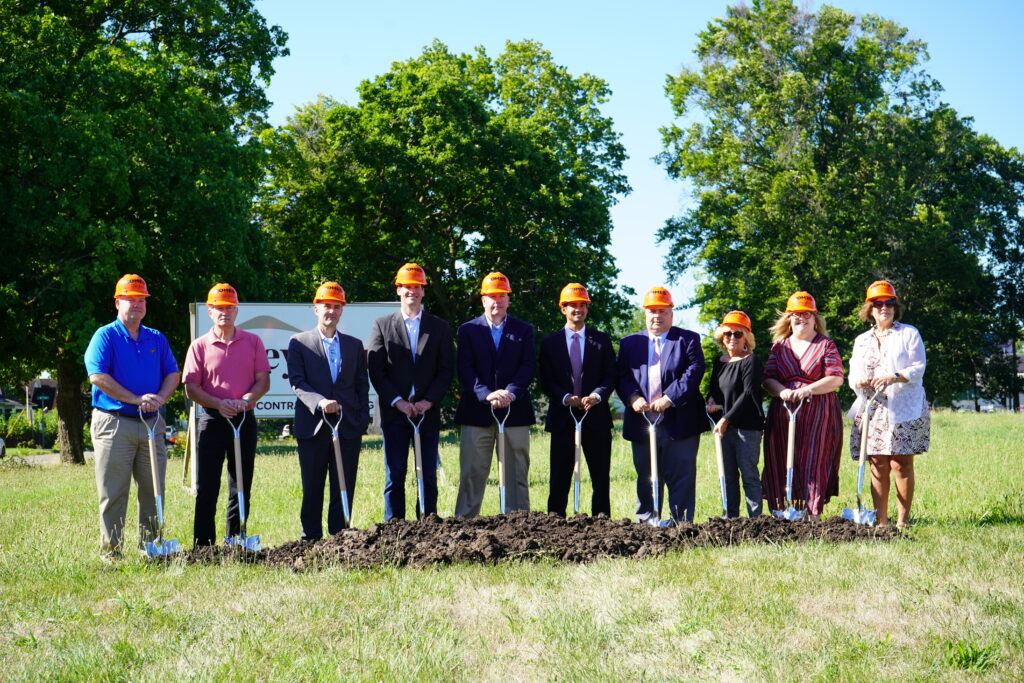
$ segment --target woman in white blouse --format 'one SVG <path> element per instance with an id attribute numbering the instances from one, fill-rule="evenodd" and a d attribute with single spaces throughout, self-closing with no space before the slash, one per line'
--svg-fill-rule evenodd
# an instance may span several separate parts
<path id="1" fill-rule="evenodd" d="M 855 420 L 851 435 L 851 452 L 855 460 L 859 457 L 863 412 L 867 400 L 878 391 L 871 413 L 868 428 L 867 453 L 871 463 L 872 493 L 879 526 L 888 525 L 888 504 L 891 475 L 896 484 L 898 513 L 897 525 L 902 528 L 908 524 L 914 491 L 914 456 L 928 451 L 930 434 L 929 410 L 922 381 L 925 369 L 925 350 L 920 334 L 915 327 L 898 322 L 904 310 L 891 283 L 877 280 L 869 286 L 859 317 L 866 322 L 873 322 L 873 328 L 856 338 L 850 362 L 849 381 L 858 397 L 848 415 Z"/>

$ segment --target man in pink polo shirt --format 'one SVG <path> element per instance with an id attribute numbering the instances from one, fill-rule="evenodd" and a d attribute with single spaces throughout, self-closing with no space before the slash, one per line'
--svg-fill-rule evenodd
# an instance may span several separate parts
<path id="1" fill-rule="evenodd" d="M 211 331 L 193 341 L 186 356 L 183 380 L 186 396 L 203 408 L 199 415 L 197 447 L 197 481 L 194 526 L 195 546 L 214 545 L 215 541 L 215 520 L 222 466 L 227 461 L 229 496 L 227 510 L 226 535 L 230 539 L 240 534 L 240 519 L 237 496 L 237 479 L 233 454 L 233 430 L 227 420 L 238 423 L 246 412 L 240 435 L 246 511 L 251 515 L 250 501 L 257 436 L 256 421 L 251 413 L 257 402 L 269 389 L 270 367 L 261 338 L 234 327 L 239 308 L 236 290 L 227 283 L 218 283 L 209 291 L 206 307 L 213 323 Z"/>

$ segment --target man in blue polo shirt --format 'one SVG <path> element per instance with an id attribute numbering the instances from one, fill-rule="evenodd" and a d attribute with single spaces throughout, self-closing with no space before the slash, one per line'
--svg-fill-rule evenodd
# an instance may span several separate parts
<path id="1" fill-rule="evenodd" d="M 146 299 L 149 295 L 145 281 L 138 275 L 126 274 L 117 283 L 114 294 L 117 319 L 95 331 L 85 354 L 85 365 L 92 386 L 92 407 L 91 432 L 95 455 L 95 470 L 99 501 L 102 556 L 107 562 L 120 558 L 131 478 L 135 478 L 139 502 L 139 546 L 155 537 L 157 512 L 150 467 L 147 429 L 139 417 L 139 409 L 150 421 L 156 416 L 156 433 L 163 435 L 166 425 L 158 411 L 179 385 L 180 372 L 165 337 L 159 331 L 140 325 L 146 313 Z M 163 438 L 156 440 L 157 466 L 162 487 L 166 466 L 166 451 Z"/>

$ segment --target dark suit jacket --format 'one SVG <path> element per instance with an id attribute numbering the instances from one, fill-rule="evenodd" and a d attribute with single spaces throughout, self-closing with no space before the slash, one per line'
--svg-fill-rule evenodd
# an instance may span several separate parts
<path id="1" fill-rule="evenodd" d="M 319 402 L 324 398 L 338 401 L 343 411 L 339 435 L 347 439 L 359 437 L 366 432 L 370 420 L 368 394 L 369 387 L 364 349 L 360 340 L 352 336 L 339 333 L 342 364 L 336 381 L 332 383 L 329 363 L 325 354 L 317 328 L 290 337 L 287 361 L 290 385 L 298 398 L 295 405 L 294 436 L 301 439 L 312 438 L 321 428 L 330 429 L 322 421 L 322 415 L 318 409 Z"/>
<path id="2" fill-rule="evenodd" d="M 486 427 L 494 422 L 486 396 L 495 390 L 505 389 L 517 396 L 511 405 L 506 426 L 524 426 L 536 423 L 529 387 L 535 371 L 534 328 L 526 322 L 507 316 L 498 348 L 495 349 L 486 317 L 482 315 L 461 325 L 457 333 L 457 362 L 461 391 L 455 419 L 460 424 Z"/>
<path id="3" fill-rule="evenodd" d="M 434 405 L 425 415 L 421 428 L 439 430 L 441 425 L 440 416 L 440 403 L 449 389 L 454 372 L 454 349 L 448 322 L 423 310 L 414 363 L 407 330 L 401 311 L 374 320 L 367 357 L 370 380 L 377 392 L 382 425 L 388 425 L 397 419 L 405 421 L 405 416 L 390 404 L 398 397 L 410 400 L 410 390 L 415 384 L 416 394 L 413 400 L 428 400 Z"/>
<path id="4" fill-rule="evenodd" d="M 583 397 L 595 393 L 601 397 L 601 402 L 591 408 L 583 424 L 584 429 L 610 429 L 612 422 L 608 401 L 616 384 L 616 367 L 614 349 L 609 335 L 586 326 L 583 351 L 582 385 Z M 546 431 L 550 432 L 576 429 L 575 425 L 562 401 L 564 396 L 573 393 L 571 368 L 564 327 L 543 339 L 540 346 L 539 365 L 539 378 L 544 391 L 550 400 L 546 422 Z M 582 416 L 582 411 L 577 410 L 577 417 Z"/>
<path id="5" fill-rule="evenodd" d="M 658 428 L 667 430 L 672 439 L 680 439 L 699 434 L 710 429 L 699 387 L 705 371 L 705 361 L 698 334 L 676 327 L 671 327 L 662 349 L 661 369 L 662 391 L 675 405 L 666 411 Z M 629 398 L 637 394 L 648 397 L 648 362 L 649 334 L 645 331 L 629 335 L 621 340 L 618 361 L 619 381 L 617 391 L 625 406 L 622 436 L 629 441 L 637 441 L 648 438 L 648 425 L 643 416 L 634 412 L 630 406 Z"/>

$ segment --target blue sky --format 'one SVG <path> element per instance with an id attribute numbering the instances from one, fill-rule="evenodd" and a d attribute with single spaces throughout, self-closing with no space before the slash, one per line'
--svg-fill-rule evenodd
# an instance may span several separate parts
<path id="1" fill-rule="evenodd" d="M 613 209 L 614 228 L 612 250 L 621 271 L 620 282 L 642 292 L 657 284 L 668 284 L 662 265 L 663 246 L 655 245 L 654 234 L 667 218 L 686 209 L 689 199 L 685 186 L 669 180 L 651 158 L 662 149 L 658 129 L 673 119 L 663 88 L 667 76 L 695 63 L 693 52 L 697 33 L 716 17 L 723 16 L 729 3 L 700 0 L 618 2 L 565 0 L 525 0 L 503 4 L 457 0 L 360 2 L 317 0 L 261 0 L 257 5 L 268 21 L 288 32 L 291 55 L 275 61 L 276 73 L 269 88 L 271 123 L 280 126 L 297 107 L 323 94 L 354 105 L 359 81 L 386 72 L 391 64 L 417 55 L 436 38 L 461 53 L 482 45 L 492 57 L 502 52 L 506 40 L 536 39 L 574 74 L 588 72 L 607 80 L 614 94 L 603 110 L 612 117 L 630 157 L 624 169 L 634 190 Z M 828 3 L 855 14 L 877 13 L 896 21 L 929 45 L 928 72 L 945 87 L 943 99 L 964 116 L 973 116 L 977 131 L 993 136 L 1004 145 L 1024 150 L 1024 52 L 1021 47 L 1024 4 L 1009 0 L 844 0 Z M 686 275 L 671 288 L 677 305 L 691 297 L 693 280 Z M 696 311 L 677 312 L 676 324 L 696 328 Z M 807 2 L 803 6 L 814 11 L 821 2 Z"/>

